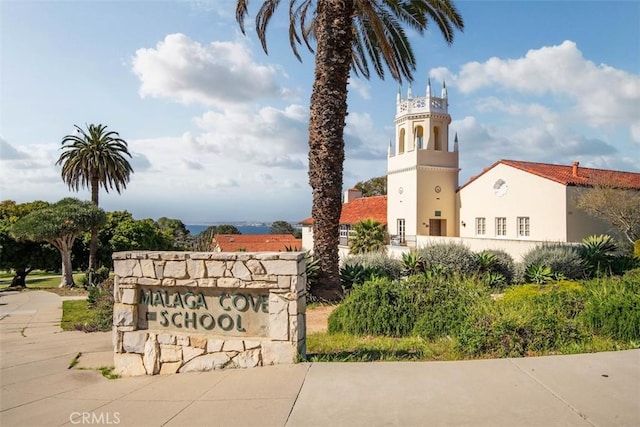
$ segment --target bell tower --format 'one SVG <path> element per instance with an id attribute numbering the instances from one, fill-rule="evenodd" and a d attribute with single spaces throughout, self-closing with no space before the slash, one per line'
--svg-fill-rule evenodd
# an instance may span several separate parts
<path id="1" fill-rule="evenodd" d="M 456 206 L 456 190 L 458 186 L 459 160 L 457 134 L 451 151 L 449 145 L 449 126 L 451 118 L 448 112 L 448 97 L 446 85 L 443 81 L 440 97 L 433 96 L 429 78 L 425 97 L 413 97 L 410 84 L 407 93 L 407 98 L 403 99 L 399 90 L 396 101 L 395 130 L 395 141 L 389 145 L 387 176 L 387 210 L 388 230 L 392 238 L 392 244 L 400 243 L 415 246 L 417 236 L 457 236 L 459 232 L 458 217 Z"/>

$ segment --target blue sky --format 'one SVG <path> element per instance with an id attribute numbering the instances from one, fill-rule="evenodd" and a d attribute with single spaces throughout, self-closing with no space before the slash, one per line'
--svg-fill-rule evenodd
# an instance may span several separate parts
<path id="1" fill-rule="evenodd" d="M 135 173 L 123 194 L 101 192 L 101 206 L 107 210 L 128 210 L 137 218 L 168 216 L 192 224 L 206 222 L 300 220 L 310 215 L 311 193 L 307 177 L 307 132 L 309 100 L 314 66 L 312 55 L 304 52 L 302 64 L 295 59 L 288 44 L 285 1 L 268 31 L 269 56 L 263 53 L 252 26 L 260 1 L 251 1 L 247 36 L 242 36 L 235 21 L 233 0 L 136 1 L 1 1 L 0 8 L 0 199 L 55 201 L 68 196 L 90 199 L 88 189 L 73 194 L 63 183 L 56 163 L 62 138 L 73 131 L 73 124 L 103 123 L 128 141 Z M 500 158 L 566 164 L 577 161 L 583 166 L 640 172 L 640 1 L 457 1 L 465 22 L 465 28 L 448 47 L 435 28 L 422 37 L 411 34 L 418 63 L 412 88 L 414 95 L 424 95 L 428 76 L 436 93 L 446 80 L 452 119 L 451 133 L 460 135 L 461 184 Z M 393 122 L 398 84 L 387 75 L 386 79 L 350 80 L 344 187 L 385 173 L 387 145 L 394 136 Z"/>

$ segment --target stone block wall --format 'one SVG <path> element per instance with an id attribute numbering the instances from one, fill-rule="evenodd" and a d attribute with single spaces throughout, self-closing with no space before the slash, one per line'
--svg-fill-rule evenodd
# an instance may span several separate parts
<path id="1" fill-rule="evenodd" d="M 269 365 L 293 363 L 305 354 L 306 267 L 303 252 L 258 253 L 240 252 L 236 253 L 158 252 L 141 251 L 137 252 L 118 252 L 113 254 L 115 276 L 114 287 L 113 339 L 115 371 L 122 376 L 166 374 L 227 368 L 246 368 Z"/>

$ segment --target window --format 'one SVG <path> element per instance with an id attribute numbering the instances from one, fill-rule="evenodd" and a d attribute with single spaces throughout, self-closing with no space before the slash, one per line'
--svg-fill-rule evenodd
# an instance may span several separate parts
<path id="1" fill-rule="evenodd" d="M 530 234 L 530 221 L 529 217 L 518 217 L 517 220 L 518 237 L 528 237 Z"/>
<path id="2" fill-rule="evenodd" d="M 397 222 L 397 228 L 398 236 L 400 239 L 400 243 L 404 243 L 405 241 L 405 236 L 406 230 L 405 223 L 405 219 L 398 219 Z"/>
<path id="3" fill-rule="evenodd" d="M 475 234 L 478 235 L 486 235 L 486 218 L 482 217 L 477 217 L 475 220 Z"/>
<path id="4" fill-rule="evenodd" d="M 507 225 L 506 218 L 504 217 L 497 217 L 496 220 L 496 236 L 506 236 L 507 232 Z"/>

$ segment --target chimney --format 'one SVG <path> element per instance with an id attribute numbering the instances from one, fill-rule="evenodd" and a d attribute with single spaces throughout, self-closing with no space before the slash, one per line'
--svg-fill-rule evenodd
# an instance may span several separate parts
<path id="1" fill-rule="evenodd" d="M 578 169 L 579 163 L 578 161 L 574 161 L 572 167 L 572 176 L 574 177 L 578 177 Z"/>
<path id="2" fill-rule="evenodd" d="M 344 192 L 343 203 L 348 203 L 354 200 L 362 197 L 362 193 L 358 190 L 354 188 L 352 188 Z"/>

